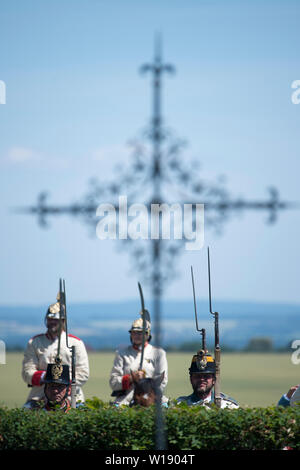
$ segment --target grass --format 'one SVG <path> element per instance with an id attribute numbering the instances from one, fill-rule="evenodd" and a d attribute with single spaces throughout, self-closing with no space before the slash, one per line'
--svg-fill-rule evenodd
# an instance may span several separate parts
<path id="1" fill-rule="evenodd" d="M 264 354 L 254 353 L 223 353 L 221 360 L 221 390 L 237 400 L 241 406 L 258 407 L 264 407 L 276 404 L 283 393 L 287 392 L 290 386 L 300 383 L 299 367 L 292 364 L 290 354 L 268 353 Z M 21 376 L 23 353 L 9 352 L 6 355 L 6 364 L 0 364 L 0 403 L 10 408 L 23 406 L 29 391 Z M 90 372 L 90 379 L 84 387 L 85 398 L 91 398 L 95 396 L 105 401 L 109 401 L 111 392 L 109 385 L 109 377 L 115 353 L 107 352 L 89 352 Z M 165 391 L 165 395 L 172 398 L 191 393 L 188 371 L 193 353 L 179 353 L 171 352 L 167 354 L 169 367 L 169 378 L 168 385 Z"/>

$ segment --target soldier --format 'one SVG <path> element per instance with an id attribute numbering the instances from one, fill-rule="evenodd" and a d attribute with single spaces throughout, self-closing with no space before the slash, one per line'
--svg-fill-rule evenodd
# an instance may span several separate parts
<path id="1" fill-rule="evenodd" d="M 189 406 L 198 405 L 208 406 L 214 402 L 214 390 L 216 366 L 213 357 L 202 350 L 193 356 L 191 366 L 189 369 L 190 381 L 193 388 L 193 393 L 188 396 L 182 396 L 177 399 L 177 403 L 186 402 Z M 227 408 L 234 409 L 239 408 L 238 403 L 230 397 L 222 393 L 221 394 L 221 408 Z"/>
<path id="2" fill-rule="evenodd" d="M 64 410 L 62 411 L 67 412 L 71 409 L 70 402 L 68 398 L 70 394 L 71 386 L 69 366 L 55 363 L 53 364 L 48 364 L 47 369 L 46 375 L 44 381 L 45 385 L 44 386 L 45 403 L 44 410 L 51 411 L 57 409 Z"/>
<path id="3" fill-rule="evenodd" d="M 300 390 L 300 384 L 293 386 L 288 390 L 288 392 L 282 395 L 277 405 L 278 406 L 288 407 L 292 405 L 292 404 L 295 399 L 295 393 L 298 389 L 298 395 Z M 300 401 L 300 399 L 297 400 Z"/>
<path id="4" fill-rule="evenodd" d="M 26 407 L 35 407 L 36 403 L 45 397 L 44 392 L 45 379 L 47 367 L 49 363 L 54 363 L 57 355 L 60 329 L 60 322 L 62 323 L 61 327 L 60 344 L 60 355 L 63 364 L 71 365 L 71 353 L 66 343 L 65 320 L 60 320 L 60 308 L 59 301 L 49 306 L 45 318 L 45 322 L 47 329 L 46 333 L 35 336 L 29 340 L 24 355 L 22 367 L 22 378 L 29 385 L 30 391 L 26 403 Z M 77 400 L 83 402 L 84 398 L 82 387 L 88 379 L 89 375 L 89 365 L 88 358 L 85 346 L 82 340 L 73 335 L 68 334 L 68 342 L 70 347 L 75 345 L 76 357 L 76 396 Z"/>
<path id="5" fill-rule="evenodd" d="M 39 409 L 48 411 L 59 410 L 57 409 L 67 412 L 71 409 L 70 402 L 68 398 L 70 394 L 71 386 L 69 366 L 58 363 L 48 364 L 45 378 L 44 379 L 44 396 L 41 400 L 37 400 L 33 403 L 25 403 L 23 408 L 34 409 Z"/>
<path id="6" fill-rule="evenodd" d="M 146 331 L 144 352 L 143 367 L 140 371 L 140 362 L 142 349 L 143 321 L 141 317 L 133 322 L 130 331 L 129 329 L 131 345 L 121 350 L 117 350 L 111 372 L 109 383 L 113 391 L 112 396 L 116 397 L 114 405 L 129 405 L 133 397 L 134 383 L 144 378 L 151 378 L 156 379 L 163 377 L 159 388 L 162 395 L 168 381 L 168 368 L 165 350 L 155 347 L 150 344 L 151 336 L 151 325 L 149 321 L 146 321 Z M 162 396 L 162 402 L 168 402 L 167 398 Z"/>

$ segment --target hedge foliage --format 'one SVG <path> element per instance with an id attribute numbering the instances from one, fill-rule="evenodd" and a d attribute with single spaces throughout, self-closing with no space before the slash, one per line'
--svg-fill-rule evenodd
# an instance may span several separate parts
<path id="1" fill-rule="evenodd" d="M 50 412 L 0 408 L 0 450 L 139 450 L 155 450 L 155 408 L 130 408 L 126 407 L 116 408 L 102 402 L 96 398 L 88 401 L 86 406 L 76 410 L 71 410 L 66 414 L 60 411 Z M 281 450 L 287 446 L 300 451 L 300 406 L 289 408 L 278 407 L 229 410 L 208 409 L 201 407 L 191 407 L 181 404 L 164 410 L 165 423 L 167 428 L 168 450 Z"/>

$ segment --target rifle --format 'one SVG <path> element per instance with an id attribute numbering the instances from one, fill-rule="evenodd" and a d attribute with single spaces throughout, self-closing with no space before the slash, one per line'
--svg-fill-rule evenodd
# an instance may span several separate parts
<path id="1" fill-rule="evenodd" d="M 201 333 L 202 337 L 202 350 L 205 354 L 207 352 L 206 343 L 206 332 L 204 328 L 200 329 L 199 330 L 198 322 L 198 318 L 196 303 L 195 288 L 194 284 L 194 280 L 193 269 L 191 265 L 191 271 L 192 283 L 193 291 L 194 307 L 195 317 L 196 327 L 196 331 L 198 331 Z"/>
<path id="2" fill-rule="evenodd" d="M 214 402 L 219 409 L 221 406 L 220 373 L 220 368 L 221 350 L 219 342 L 219 312 L 213 312 L 212 307 L 211 283 L 210 264 L 210 257 L 209 246 L 208 248 L 208 271 L 209 293 L 209 308 L 210 312 L 214 317 L 215 341 L 215 347 L 214 351 L 215 359 L 216 375 L 216 379 L 214 389 Z"/>
<path id="3" fill-rule="evenodd" d="M 57 298 L 57 299 L 59 303 L 59 322 L 58 343 L 58 347 L 56 356 L 55 361 L 57 363 L 61 363 L 62 361 L 60 354 L 61 344 L 62 323 L 65 318 L 65 296 L 62 287 L 62 281 L 60 278 L 59 283 L 59 292 Z"/>
<path id="4" fill-rule="evenodd" d="M 143 292 L 142 289 L 141 285 L 138 281 L 138 286 L 140 295 L 141 303 L 141 314 L 143 322 L 142 333 L 142 346 L 140 363 L 139 370 L 142 370 L 144 355 L 145 342 L 146 326 L 146 322 L 147 320 L 150 324 L 150 317 L 149 312 L 145 309 Z"/>
<path id="5" fill-rule="evenodd" d="M 60 351 L 61 336 L 62 326 L 62 320 L 65 320 L 66 344 L 67 348 L 71 351 L 71 378 L 72 376 L 71 385 L 71 407 L 76 409 L 76 365 L 75 346 L 69 346 L 68 339 L 67 313 L 66 304 L 66 297 L 65 280 L 60 279 L 59 284 L 59 294 L 60 316 L 59 338 L 58 343 L 58 350 L 56 358 L 56 362 L 59 360 L 61 364 Z"/>

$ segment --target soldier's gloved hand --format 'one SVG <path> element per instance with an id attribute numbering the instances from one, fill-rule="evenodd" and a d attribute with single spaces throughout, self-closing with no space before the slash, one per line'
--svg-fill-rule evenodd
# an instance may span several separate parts
<path id="1" fill-rule="evenodd" d="M 43 385 L 45 382 L 44 381 L 46 373 L 45 371 L 41 374 L 40 379 L 40 385 Z"/>
<path id="2" fill-rule="evenodd" d="M 131 374 L 132 382 L 137 382 L 142 379 L 145 378 L 146 374 L 144 370 L 139 370 L 137 371 L 132 371 Z"/>
<path id="3" fill-rule="evenodd" d="M 299 384 L 290 388 L 286 395 L 288 399 L 289 398 L 290 399 L 296 390 L 299 386 Z"/>

